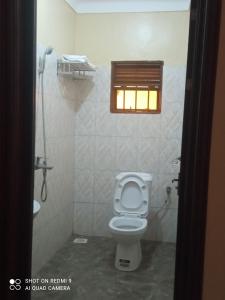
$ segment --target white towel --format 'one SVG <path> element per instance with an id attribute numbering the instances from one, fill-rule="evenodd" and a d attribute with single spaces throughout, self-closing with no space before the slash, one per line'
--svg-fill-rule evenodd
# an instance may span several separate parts
<path id="1" fill-rule="evenodd" d="M 66 55 L 66 54 L 62 56 L 63 60 L 63 61 L 67 62 L 76 63 L 86 63 L 88 62 L 88 58 L 86 56 L 82 55 Z"/>

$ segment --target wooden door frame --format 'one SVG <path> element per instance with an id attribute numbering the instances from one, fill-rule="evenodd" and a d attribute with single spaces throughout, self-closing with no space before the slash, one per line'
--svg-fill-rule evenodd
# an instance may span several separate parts
<path id="1" fill-rule="evenodd" d="M 1 0 L 0 5 L 0 87 L 1 98 L 0 103 L 0 214 L 1 245 L 0 248 L 0 289 L 1 299 L 7 300 L 10 299 L 30 299 L 30 292 L 22 289 L 18 291 L 9 289 L 9 279 L 19 279 L 23 281 L 31 276 L 32 234 L 33 212 L 33 183 L 34 171 L 33 167 L 34 157 L 34 145 L 35 103 L 36 31 L 36 0 Z"/>
<path id="2" fill-rule="evenodd" d="M 1 272 L 4 279 L 0 281 L 1 287 L 1 295 L 4 300 L 15 299 L 30 300 L 30 291 L 9 291 L 9 279 L 14 278 L 24 279 L 31 277 L 32 225 L 33 180 L 35 105 L 36 44 L 36 0 L 2 0 L 0 6 L 0 30 L 1 46 L 0 50 L 1 68 L 0 86 L 1 84 L 0 120 L 1 124 L 0 129 L 0 181 L 1 187 L 0 192 L 1 244 L 0 248 Z M 174 296 L 174 300 L 201 300 L 202 285 L 207 199 L 207 191 L 209 167 L 209 153 L 210 149 L 214 91 L 216 68 L 219 28 L 220 8 L 221 0 L 192 0 L 187 70 L 187 77 L 182 145 L 180 187 L 180 198 L 178 212 L 178 226 L 176 260 L 176 270 Z"/>
<path id="3" fill-rule="evenodd" d="M 213 106 L 217 61 L 221 0 L 192 0 L 191 7 L 189 37 L 187 69 L 184 114 L 182 145 L 179 196 L 177 236 L 176 263 L 174 294 L 174 300 L 198 300 L 202 298 L 202 290 L 206 220 L 208 185 L 209 167 Z"/>

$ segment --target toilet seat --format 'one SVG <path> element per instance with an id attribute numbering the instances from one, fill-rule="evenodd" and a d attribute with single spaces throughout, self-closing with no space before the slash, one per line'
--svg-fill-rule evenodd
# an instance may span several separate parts
<path id="1" fill-rule="evenodd" d="M 141 177 L 134 173 L 126 173 L 123 177 L 117 178 L 117 184 L 114 199 L 114 210 L 117 215 L 128 215 L 140 217 L 141 216 L 143 217 L 147 215 L 148 211 L 148 198 L 149 194 L 148 191 L 148 187 L 145 182 Z"/>
<path id="2" fill-rule="evenodd" d="M 134 234 L 132 235 L 140 234 L 144 232 L 147 226 L 147 219 L 143 218 L 136 217 L 122 216 L 117 216 L 119 217 L 114 217 L 110 220 L 109 225 L 109 226 L 114 233 L 118 233 L 126 235 L 126 234 L 130 235 Z"/>

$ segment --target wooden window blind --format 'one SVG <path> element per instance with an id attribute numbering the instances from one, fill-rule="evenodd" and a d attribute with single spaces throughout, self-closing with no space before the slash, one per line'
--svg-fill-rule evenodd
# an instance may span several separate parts
<path id="1" fill-rule="evenodd" d="M 161 99 L 162 83 L 163 61 L 113 61 L 111 64 L 111 112 L 116 113 L 161 113 Z"/>

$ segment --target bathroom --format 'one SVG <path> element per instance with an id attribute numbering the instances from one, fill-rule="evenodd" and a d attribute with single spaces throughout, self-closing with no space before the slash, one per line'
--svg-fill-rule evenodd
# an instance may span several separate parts
<path id="1" fill-rule="evenodd" d="M 189 1 L 160 1 L 150 1 L 148 6 L 145 1 L 130 1 L 128 6 L 118 1 L 112 5 L 112 1 L 89 1 L 37 0 L 37 68 L 36 103 L 36 129 L 35 156 L 42 160 L 46 149 L 47 165 L 49 169 L 45 172 L 37 168 L 35 175 L 34 197 L 40 205 L 40 209 L 33 222 L 33 253 L 32 270 L 33 278 L 54 278 L 69 279 L 70 291 L 33 291 L 32 299 L 103 299 L 172 299 L 173 287 L 178 201 L 176 180 L 179 174 L 186 68 L 189 22 Z M 148 225 L 143 235 L 141 243 L 143 257 L 139 267 L 132 272 L 124 272 L 115 268 L 114 264 L 116 245 L 109 227 L 109 222 L 114 216 L 114 196 L 116 188 L 116 176 L 122 172 L 149 173 L 152 177 L 147 216 Z M 160 113 L 149 114 L 141 113 L 110 113 L 111 61 L 163 61 L 161 109 Z M 61 74 L 57 62 L 64 54 L 77 55 L 85 55 L 95 67 L 93 72 L 89 72 L 85 80 L 80 80 Z M 45 57 L 44 73 L 39 72 L 39 57 L 43 57 L 47 47 L 54 48 Z M 43 137 L 43 114 L 46 139 L 45 143 Z M 46 180 L 47 184 L 43 186 L 43 174 L 47 175 Z"/>

